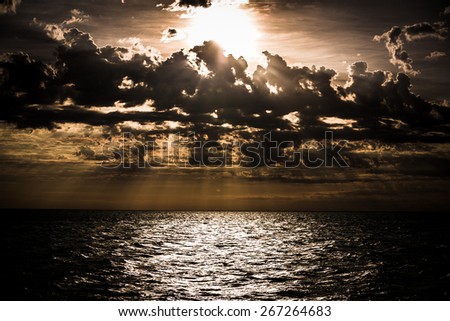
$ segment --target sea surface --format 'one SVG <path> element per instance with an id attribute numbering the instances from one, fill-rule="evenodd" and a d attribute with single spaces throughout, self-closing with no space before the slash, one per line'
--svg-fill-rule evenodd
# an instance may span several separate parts
<path id="1" fill-rule="evenodd" d="M 446 213 L 378 213 L 210 212 L 89 211 L 43 210 L 21 211 L 2 212 L 1 249 L 3 282 L 1 293 L 3 300 L 450 300 L 450 231 Z"/>

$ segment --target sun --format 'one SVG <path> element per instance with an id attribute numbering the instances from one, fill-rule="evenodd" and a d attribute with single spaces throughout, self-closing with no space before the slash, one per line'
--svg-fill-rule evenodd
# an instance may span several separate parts
<path id="1" fill-rule="evenodd" d="M 236 57 L 242 56 L 250 59 L 258 55 L 257 42 L 259 35 L 256 25 L 252 18 L 250 10 L 243 7 L 248 1 L 242 0 L 220 1 L 213 2 L 209 8 L 197 8 L 189 14 L 190 24 L 187 30 L 187 41 L 190 46 L 200 45 L 205 41 L 213 40 L 219 44 L 227 54 L 231 54 Z"/>

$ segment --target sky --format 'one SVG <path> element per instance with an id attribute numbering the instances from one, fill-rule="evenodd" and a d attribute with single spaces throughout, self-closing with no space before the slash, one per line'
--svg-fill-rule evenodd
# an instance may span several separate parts
<path id="1" fill-rule="evenodd" d="M 449 38 L 450 3 L 443 1 L 311 1 L 188 0 L 148 1 L 140 0 L 62 1 L 0 0 L 0 208 L 59 208 L 185 210 L 409 211 L 446 210 L 450 170 L 450 121 Z M 295 167 L 289 163 L 302 153 Z"/>

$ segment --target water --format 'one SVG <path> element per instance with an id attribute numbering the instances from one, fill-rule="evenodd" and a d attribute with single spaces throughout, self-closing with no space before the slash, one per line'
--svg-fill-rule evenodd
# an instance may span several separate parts
<path id="1" fill-rule="evenodd" d="M 446 215 L 435 213 L 412 214 L 408 213 L 295 213 L 253 212 L 154 212 L 98 211 L 11 211 L 2 217 L 1 245 L 3 276 L 8 280 L 2 284 L 2 300 L 9 300 L 325 300 L 448 300 L 450 285 L 449 235 Z"/>

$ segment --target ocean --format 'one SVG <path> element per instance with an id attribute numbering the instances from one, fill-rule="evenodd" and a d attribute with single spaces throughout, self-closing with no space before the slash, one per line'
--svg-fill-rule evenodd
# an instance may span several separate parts
<path id="1" fill-rule="evenodd" d="M 450 236 L 447 214 L 437 213 L 242 212 L 100 211 L 73 210 L 10 210 L 2 214 L 1 247 L 3 271 L 2 300 L 448 300 L 450 296 Z"/>

